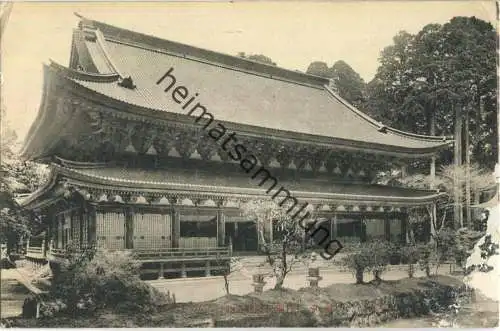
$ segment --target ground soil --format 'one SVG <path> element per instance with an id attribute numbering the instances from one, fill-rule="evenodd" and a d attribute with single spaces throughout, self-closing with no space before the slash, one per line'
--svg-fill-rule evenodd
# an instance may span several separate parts
<path id="1" fill-rule="evenodd" d="M 212 318 L 217 320 L 234 319 L 240 316 L 258 316 L 268 314 L 274 310 L 277 314 L 288 311 L 325 310 L 331 309 L 332 302 L 343 302 L 370 299 L 403 293 L 408 293 L 428 287 L 430 279 L 444 285 L 457 286 L 462 284 L 460 280 L 452 277 L 443 276 L 429 278 L 404 279 L 395 281 L 384 281 L 379 284 L 370 283 L 357 285 L 353 284 L 334 284 L 324 288 L 306 288 L 298 290 L 285 289 L 281 290 L 270 290 L 260 294 L 252 294 L 241 296 L 233 295 L 221 297 L 211 301 L 192 303 L 182 303 L 158 308 L 158 312 L 146 314 L 131 313 L 127 314 L 119 314 L 108 311 L 102 311 L 91 316 L 57 317 L 36 320 L 32 319 L 14 318 L 9 321 L 10 325 L 18 327 L 156 327 L 189 326 L 190 322 Z M 496 322 L 490 322 L 493 312 L 483 312 L 479 319 L 484 320 L 491 324 Z M 473 314 L 475 308 L 471 306 L 467 314 Z M 472 325 L 478 327 L 481 325 Z"/>

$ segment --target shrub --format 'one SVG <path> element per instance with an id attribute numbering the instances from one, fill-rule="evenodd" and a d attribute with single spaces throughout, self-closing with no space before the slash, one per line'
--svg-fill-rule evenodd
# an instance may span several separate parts
<path id="1" fill-rule="evenodd" d="M 480 239 L 484 234 L 483 232 L 471 230 L 467 228 L 462 228 L 457 230 L 455 234 L 455 244 L 453 248 L 453 255 L 455 259 L 456 264 L 462 268 L 465 272 L 466 267 L 465 264 L 468 257 L 470 256 L 475 245 Z"/>
<path id="2" fill-rule="evenodd" d="M 374 277 L 374 280 L 378 282 L 381 281 L 381 276 L 384 271 L 389 263 L 391 255 L 392 248 L 391 244 L 385 241 L 375 241 L 368 244 L 366 248 L 368 251 L 369 259 L 368 270 L 372 272 Z"/>
<path id="3" fill-rule="evenodd" d="M 436 250 L 434 244 L 430 243 L 420 244 L 417 246 L 418 254 L 418 258 L 419 256 L 418 262 L 420 269 L 425 271 L 427 277 L 431 277 L 431 269 L 436 263 L 437 259 Z"/>
<path id="4" fill-rule="evenodd" d="M 51 293 L 54 297 L 62 300 L 66 303 L 68 312 L 85 311 L 90 311 L 101 308 L 109 308 L 121 311 L 139 311 L 143 312 L 154 311 L 157 306 L 163 305 L 173 302 L 170 298 L 139 279 L 139 270 L 140 264 L 135 261 L 129 252 L 112 252 L 98 251 L 85 253 L 79 256 L 70 257 L 68 262 L 63 265 L 63 271 L 54 281 Z"/>
<path id="5" fill-rule="evenodd" d="M 363 284 L 363 277 L 365 270 L 369 267 L 370 263 L 370 254 L 366 248 L 361 248 L 358 252 L 349 254 L 342 259 L 342 265 L 344 266 L 352 272 L 356 279 L 356 284 Z"/>
<path id="6" fill-rule="evenodd" d="M 419 250 L 417 246 L 415 245 L 412 245 L 408 246 L 404 246 L 401 248 L 402 262 L 408 264 L 408 268 L 407 271 L 409 278 L 412 278 L 415 272 L 415 264 L 417 264 L 419 260 Z"/>
<path id="7" fill-rule="evenodd" d="M 342 259 L 342 264 L 350 270 L 356 276 L 356 284 L 360 284 L 363 283 L 363 275 L 365 271 L 371 271 L 373 274 L 376 281 L 381 281 L 381 276 L 389 262 L 391 254 L 391 248 L 390 244 L 384 241 L 375 241 L 362 244 L 357 252 L 349 254 Z"/>

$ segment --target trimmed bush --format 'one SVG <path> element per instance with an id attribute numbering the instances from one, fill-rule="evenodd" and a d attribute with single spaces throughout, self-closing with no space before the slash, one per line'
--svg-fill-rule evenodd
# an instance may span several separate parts
<path id="1" fill-rule="evenodd" d="M 418 247 L 414 245 L 409 245 L 411 246 L 404 246 L 401 248 L 402 262 L 408 264 L 408 268 L 407 271 L 409 278 L 413 278 L 415 271 L 415 264 L 417 264 L 419 260 L 419 252 L 420 254 Z"/>
<path id="2" fill-rule="evenodd" d="M 417 246 L 418 253 L 419 257 L 418 263 L 420 267 L 421 270 L 425 271 L 426 276 L 429 277 L 431 276 L 431 269 L 435 258 L 434 245 L 428 243 L 426 244 L 421 244 Z"/>
<path id="3" fill-rule="evenodd" d="M 372 272 L 376 282 L 380 282 L 382 273 L 386 270 L 386 268 L 390 261 L 392 249 L 392 247 L 389 242 L 383 241 L 375 241 L 368 244 L 366 248 L 368 250 L 369 258 L 368 270 Z"/>
<path id="4" fill-rule="evenodd" d="M 113 252 L 98 251 L 96 252 L 87 252 L 79 256 L 72 257 L 62 267 L 62 272 L 54 280 L 51 293 L 54 298 L 62 300 L 67 306 L 67 312 L 72 313 L 90 311 L 103 308 L 109 308 L 117 311 L 128 312 L 133 311 L 148 312 L 155 311 L 158 306 L 169 304 L 174 301 L 138 278 L 140 264 L 135 261 L 130 253 L 121 251 Z"/>
<path id="5" fill-rule="evenodd" d="M 359 252 L 350 254 L 346 256 L 342 259 L 342 265 L 352 272 L 356 279 L 356 284 L 360 284 L 364 283 L 363 277 L 365 270 L 369 267 L 370 263 L 370 256 L 369 252 L 366 248 L 362 248 Z"/>
<path id="6" fill-rule="evenodd" d="M 356 284 L 360 284 L 363 283 L 363 275 L 365 271 L 370 271 L 374 274 L 375 281 L 381 281 L 381 276 L 389 263 L 391 252 L 391 246 L 388 242 L 382 241 L 375 241 L 362 244 L 357 252 L 349 254 L 342 259 L 342 264 L 354 274 L 356 279 Z"/>

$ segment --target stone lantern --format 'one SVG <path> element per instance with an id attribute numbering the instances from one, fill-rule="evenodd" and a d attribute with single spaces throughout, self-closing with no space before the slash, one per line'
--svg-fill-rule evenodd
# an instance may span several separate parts
<path id="1" fill-rule="evenodd" d="M 264 287 L 266 283 L 264 280 L 264 274 L 255 274 L 252 276 L 253 280 L 254 292 L 257 293 L 262 293 L 263 291 L 263 287 Z"/>
<path id="2" fill-rule="evenodd" d="M 319 267 L 311 267 L 309 268 L 308 269 L 308 275 L 307 280 L 309 281 L 310 287 L 316 287 L 317 289 L 320 280 L 322 280 L 322 278 L 319 274 Z"/>

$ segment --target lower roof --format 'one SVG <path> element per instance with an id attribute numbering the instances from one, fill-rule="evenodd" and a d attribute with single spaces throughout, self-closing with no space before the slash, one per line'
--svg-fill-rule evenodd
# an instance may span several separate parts
<path id="1" fill-rule="evenodd" d="M 427 204 L 443 197 L 446 194 L 433 191 L 379 185 L 335 183 L 325 180 L 282 181 L 278 179 L 278 183 L 272 191 L 266 192 L 272 184 L 271 179 L 259 187 L 261 178 L 252 179 L 251 177 L 221 176 L 200 172 L 195 173 L 178 169 L 160 170 L 162 169 L 149 170 L 98 165 L 91 167 L 70 167 L 53 164 L 52 179 L 51 183 L 20 202 L 26 206 L 48 197 L 47 193 L 54 190 L 55 183 L 62 178 L 67 182 L 86 190 L 125 192 L 138 195 L 145 194 L 167 195 L 178 194 L 185 196 L 197 196 L 241 197 L 270 198 L 281 187 L 290 191 L 293 197 L 315 201 L 324 201 L 344 203 L 348 201 L 353 201 L 359 204 L 374 202 L 383 203 L 397 203 L 403 205 L 418 205 Z M 284 196 L 283 191 L 280 196 Z"/>

